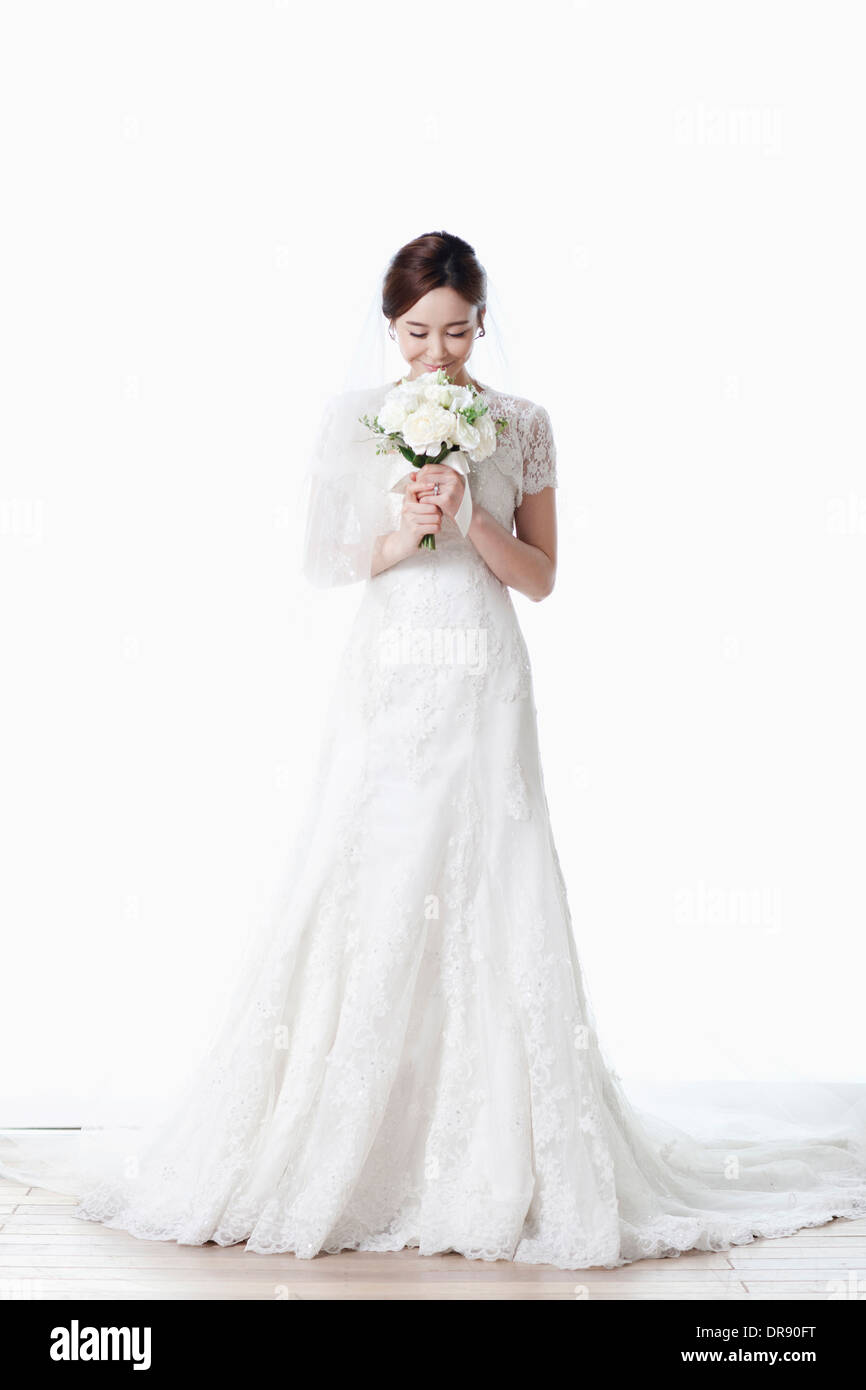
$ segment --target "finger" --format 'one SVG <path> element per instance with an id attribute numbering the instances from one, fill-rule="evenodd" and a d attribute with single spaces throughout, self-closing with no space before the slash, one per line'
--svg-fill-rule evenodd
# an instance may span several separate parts
<path id="1" fill-rule="evenodd" d="M 427 507 L 438 505 L 440 498 L 431 493 L 427 493 L 423 497 L 413 498 L 406 498 L 406 505 L 412 507 L 422 506 Z"/>
<path id="2" fill-rule="evenodd" d="M 444 463 L 425 465 L 421 472 L 422 479 L 425 475 L 429 478 L 441 478 L 455 475 L 457 470 Z"/>
<path id="3" fill-rule="evenodd" d="M 427 510 L 434 508 L 438 505 L 439 499 L 431 494 L 419 499 L 409 498 L 406 499 L 405 506 L 412 509 L 423 508 Z"/>
<path id="4" fill-rule="evenodd" d="M 448 474 L 438 475 L 432 477 L 426 481 L 422 480 L 417 484 L 412 486 L 416 486 L 419 492 L 431 492 L 436 491 L 440 493 L 447 489 L 452 489 L 456 484 L 456 476 L 450 469 Z"/>

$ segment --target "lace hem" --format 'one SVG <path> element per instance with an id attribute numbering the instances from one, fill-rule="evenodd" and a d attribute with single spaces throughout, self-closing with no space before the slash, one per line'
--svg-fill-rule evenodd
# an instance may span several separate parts
<path id="1" fill-rule="evenodd" d="M 91 1205 L 76 1210 L 75 1215 L 150 1241 L 173 1241 L 182 1245 L 203 1245 L 208 1241 L 224 1247 L 242 1243 L 253 1254 L 292 1254 L 301 1259 L 350 1251 L 389 1253 L 416 1248 L 423 1257 L 453 1252 L 468 1259 L 544 1265 L 565 1269 L 617 1268 L 651 1258 L 677 1258 L 689 1252 L 720 1252 L 761 1239 L 782 1239 L 800 1230 L 824 1226 L 834 1220 L 854 1220 L 866 1216 L 866 1187 L 859 1193 L 850 1197 L 821 1198 L 799 1208 L 797 1216 L 756 1217 L 730 1221 L 721 1216 L 709 1222 L 705 1214 L 694 1217 L 665 1217 L 643 1228 L 621 1221 L 619 1248 L 613 1257 L 604 1241 L 575 1247 L 566 1240 L 539 1237 L 478 1244 L 472 1240 L 443 1234 L 421 1235 L 416 1224 L 398 1225 L 378 1233 L 353 1234 L 346 1232 L 335 1239 L 329 1237 L 319 1246 L 301 1233 L 278 1241 L 222 1231 L 200 1239 L 173 1228 L 157 1229 L 122 1215 L 96 1214 Z"/>

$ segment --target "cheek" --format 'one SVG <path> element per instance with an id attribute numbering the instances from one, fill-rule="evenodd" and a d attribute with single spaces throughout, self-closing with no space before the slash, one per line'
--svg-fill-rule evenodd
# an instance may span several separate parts
<path id="1" fill-rule="evenodd" d="M 413 360 L 421 355 L 425 345 L 425 341 L 420 339 L 413 338 L 409 332 L 398 333 L 398 344 L 405 360 Z"/>

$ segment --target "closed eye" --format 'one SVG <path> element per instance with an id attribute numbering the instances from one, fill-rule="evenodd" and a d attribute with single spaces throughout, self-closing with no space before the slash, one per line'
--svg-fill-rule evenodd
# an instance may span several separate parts
<path id="1" fill-rule="evenodd" d="M 447 335 L 452 337 L 459 338 L 466 336 L 467 330 L 463 330 L 462 332 L 456 333 L 451 333 Z M 414 333 L 410 332 L 410 336 L 417 338 L 423 338 L 428 335 L 421 333 Z"/>

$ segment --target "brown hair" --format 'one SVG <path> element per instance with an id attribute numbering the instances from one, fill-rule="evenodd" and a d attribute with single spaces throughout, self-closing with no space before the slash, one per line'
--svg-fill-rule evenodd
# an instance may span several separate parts
<path id="1" fill-rule="evenodd" d="M 443 231 L 436 231 L 419 236 L 399 249 L 391 260 L 383 281 L 382 292 L 382 312 L 391 324 L 429 291 L 441 287 L 451 287 L 480 312 L 485 308 L 487 291 L 487 275 L 472 246 L 457 236 Z"/>

